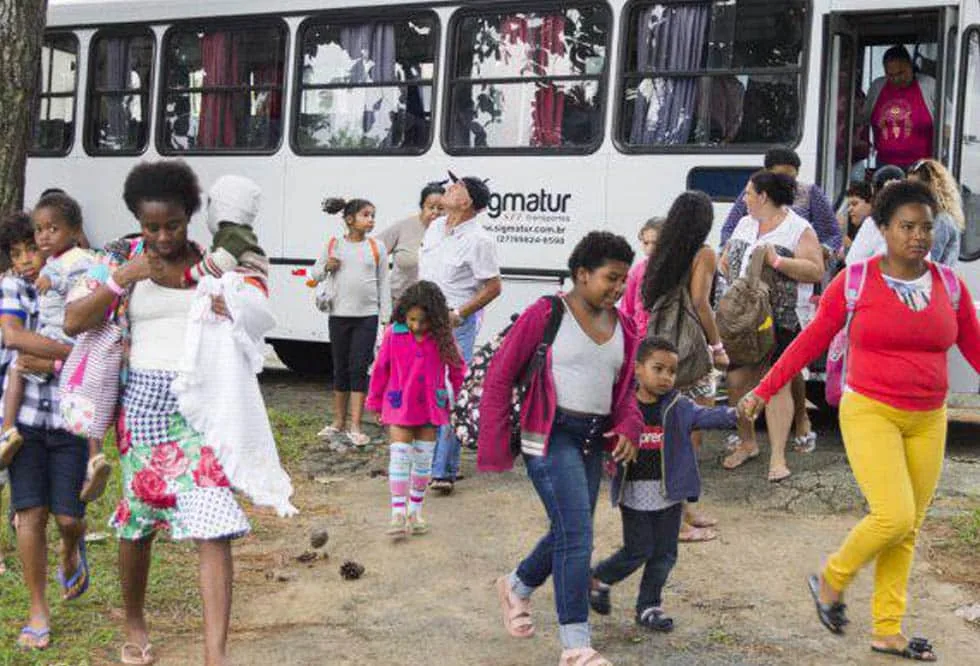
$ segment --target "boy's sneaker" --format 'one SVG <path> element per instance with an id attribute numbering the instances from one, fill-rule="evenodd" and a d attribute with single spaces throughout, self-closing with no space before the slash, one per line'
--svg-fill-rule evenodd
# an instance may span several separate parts
<path id="1" fill-rule="evenodd" d="M 409 516 L 408 522 L 410 531 L 413 536 L 423 535 L 429 532 L 429 523 L 423 518 L 421 514 L 416 513 Z"/>
<path id="2" fill-rule="evenodd" d="M 393 515 L 386 531 L 386 534 L 394 539 L 400 539 L 406 537 L 409 533 L 409 528 L 407 518 L 404 513 L 399 513 Z"/>
<path id="3" fill-rule="evenodd" d="M 603 615 L 609 615 L 611 612 L 611 600 L 610 587 L 600 585 L 600 587 L 591 588 L 589 592 L 589 603 L 592 610 L 598 614 Z"/>
<path id="4" fill-rule="evenodd" d="M 0 468 L 6 468 L 12 461 L 14 457 L 20 449 L 23 443 L 23 440 L 16 427 L 5 430 L 0 436 Z"/>
<path id="5" fill-rule="evenodd" d="M 654 631 L 666 633 L 672 631 L 674 627 L 673 619 L 664 615 L 664 610 L 660 607 L 649 607 L 636 614 L 636 623 L 642 627 Z"/>
<path id="6" fill-rule="evenodd" d="M 90 459 L 88 464 L 85 482 L 80 493 L 80 500 L 86 503 L 92 502 L 100 498 L 105 492 L 112 471 L 112 467 L 106 460 L 104 454 L 98 454 Z"/>

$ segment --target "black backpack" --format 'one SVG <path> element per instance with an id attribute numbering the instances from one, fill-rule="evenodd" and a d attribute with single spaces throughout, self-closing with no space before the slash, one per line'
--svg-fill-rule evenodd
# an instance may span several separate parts
<path id="1" fill-rule="evenodd" d="M 479 407 L 483 391 L 483 385 L 490 362 L 520 314 L 512 314 L 510 323 L 486 343 L 475 351 L 469 364 L 459 394 L 455 400 L 450 417 L 452 428 L 460 443 L 471 449 L 476 449 L 479 429 Z M 511 427 L 510 448 L 514 457 L 521 451 L 521 441 L 520 413 L 523 399 L 533 376 L 543 368 L 547 351 L 554 341 L 561 323 L 564 312 L 564 303 L 558 295 L 544 296 L 550 303 L 550 314 L 542 338 L 514 388 L 511 400 Z"/>

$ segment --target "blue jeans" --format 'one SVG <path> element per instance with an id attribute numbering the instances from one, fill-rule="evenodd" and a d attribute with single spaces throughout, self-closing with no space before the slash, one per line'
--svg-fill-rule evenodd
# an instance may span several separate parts
<path id="1" fill-rule="evenodd" d="M 671 571 L 677 560 L 678 538 L 683 510 L 683 503 L 678 503 L 659 511 L 640 511 L 621 506 L 624 545 L 620 550 L 598 564 L 594 571 L 594 577 L 603 583 L 611 585 L 623 580 L 644 565 L 636 607 L 638 615 L 648 608 L 661 606 L 663 588 Z"/>
<path id="2" fill-rule="evenodd" d="M 580 417 L 558 412 L 548 442 L 547 454 L 542 457 L 524 456 L 525 467 L 550 519 L 550 529 L 533 550 L 517 567 L 514 592 L 526 598 L 552 575 L 562 644 L 566 649 L 590 646 L 589 619 L 590 562 L 593 546 L 593 516 L 602 475 L 603 439 L 607 419 L 603 417 Z"/>
<path id="3" fill-rule="evenodd" d="M 432 475 L 434 479 L 455 481 L 457 475 L 459 471 L 461 445 L 450 424 L 439 427 L 437 442 L 434 452 Z M 473 355 L 476 337 L 479 330 L 482 313 L 477 312 L 465 319 L 461 325 L 454 330 L 454 337 L 462 352 L 463 357 L 467 364 L 471 361 Z"/>

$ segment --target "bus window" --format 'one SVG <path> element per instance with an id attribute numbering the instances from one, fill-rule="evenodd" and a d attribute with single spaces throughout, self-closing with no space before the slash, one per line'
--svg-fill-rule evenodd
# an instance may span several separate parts
<path id="1" fill-rule="evenodd" d="M 37 98 L 37 108 L 30 151 L 32 155 L 46 155 L 59 156 L 67 154 L 70 150 L 74 139 L 74 118 L 77 75 L 78 41 L 72 33 L 53 33 L 45 36 L 41 53 L 41 86 Z"/>
<path id="2" fill-rule="evenodd" d="M 271 21 L 264 26 L 224 28 L 220 27 L 172 28 L 165 37 L 163 72 L 164 79 L 159 148 L 162 153 L 252 152 L 274 153 L 280 143 L 282 128 L 283 87 L 287 37 L 284 23 Z"/>
<path id="3" fill-rule="evenodd" d="M 146 148 L 148 139 L 150 106 L 149 91 L 154 59 L 154 37 L 147 29 L 134 33 L 115 33 L 97 36 L 93 39 L 86 120 L 87 125 L 85 143 L 87 152 L 94 155 L 121 154 L 139 154 Z"/>
<path id="4" fill-rule="evenodd" d="M 596 3 L 563 3 L 561 7 L 521 8 L 512 12 L 488 9 L 463 9 L 454 16 L 450 52 L 450 83 L 444 140 L 447 151 L 456 154 L 488 151 L 526 152 L 588 152 L 596 149 L 602 140 L 605 78 L 611 20 L 607 5 Z"/>
<path id="5" fill-rule="evenodd" d="M 634 3 L 628 16 L 617 132 L 618 144 L 627 152 L 665 151 L 677 147 L 744 150 L 747 145 L 797 144 L 801 130 L 804 51 L 809 23 L 809 3 L 804 0 L 788 0 L 779 4 L 766 0 L 715 0 L 678 3 Z"/>
<path id="6" fill-rule="evenodd" d="M 962 240 L 961 249 L 961 258 L 969 260 L 980 259 L 980 27 L 973 27 L 964 36 L 961 78 L 961 120 L 959 130 L 959 170 L 958 175 L 962 189 L 964 210 L 967 221 L 967 227 Z"/>
<path id="7" fill-rule="evenodd" d="M 438 47 L 438 19 L 433 12 L 417 12 L 401 19 L 386 21 L 333 20 L 316 16 L 301 27 L 299 76 L 299 101 L 293 139 L 294 150 L 301 154 L 356 152 L 403 154 L 424 152 L 430 146 L 435 55 Z"/>

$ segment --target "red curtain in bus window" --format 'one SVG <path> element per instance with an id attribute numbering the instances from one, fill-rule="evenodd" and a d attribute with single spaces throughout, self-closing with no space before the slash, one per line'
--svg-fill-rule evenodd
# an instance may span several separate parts
<path id="1" fill-rule="evenodd" d="M 536 75 L 554 74 L 553 59 L 565 55 L 564 35 L 565 15 L 553 15 L 540 18 L 536 27 L 530 27 L 526 16 L 508 16 L 502 21 L 500 31 L 502 40 L 525 46 L 524 60 L 521 75 L 528 69 Z M 550 146 L 561 145 L 565 93 L 550 83 L 538 83 L 531 106 L 531 131 L 530 146 Z"/>
<path id="2" fill-rule="evenodd" d="M 540 87 L 536 90 L 533 117 L 533 128 L 531 145 L 536 146 L 559 146 L 562 142 L 562 125 L 564 110 L 565 93 L 557 88 L 556 84 L 552 83 Z M 533 31 L 531 43 L 535 51 L 535 62 L 541 75 L 555 74 L 552 67 L 554 59 L 565 55 L 564 35 L 565 19 L 563 14 L 544 17 L 541 26 Z"/>
<path id="3" fill-rule="evenodd" d="M 202 96 L 197 143 L 197 147 L 212 148 L 235 147 L 237 137 L 234 104 L 235 92 L 205 92 Z M 238 80 L 239 65 L 238 48 L 238 41 L 233 34 L 224 32 L 205 34 L 201 41 L 202 65 L 205 73 L 204 88 L 208 88 L 239 85 L 246 82 Z"/>

